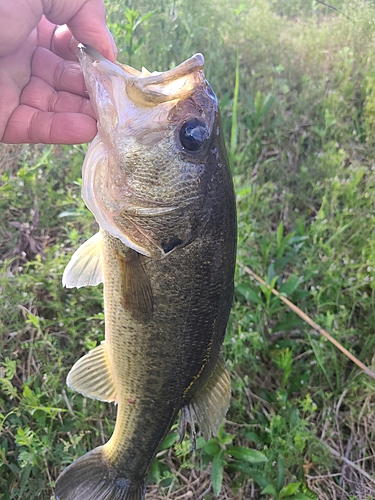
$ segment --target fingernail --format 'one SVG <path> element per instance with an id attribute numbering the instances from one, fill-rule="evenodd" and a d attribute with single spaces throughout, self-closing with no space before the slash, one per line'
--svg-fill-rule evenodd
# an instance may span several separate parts
<path id="1" fill-rule="evenodd" d="M 69 43 L 69 51 L 70 51 L 72 55 L 77 56 L 78 50 L 78 46 L 79 42 L 72 36 Z"/>
<path id="2" fill-rule="evenodd" d="M 107 31 L 109 35 L 112 48 L 116 59 L 118 54 L 118 50 L 114 39 L 111 33 L 107 27 Z"/>

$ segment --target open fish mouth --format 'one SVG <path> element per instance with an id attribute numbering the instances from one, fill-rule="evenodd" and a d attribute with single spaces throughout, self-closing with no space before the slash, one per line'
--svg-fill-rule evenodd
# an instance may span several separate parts
<path id="1" fill-rule="evenodd" d="M 137 105 L 153 106 L 176 99 L 185 99 L 190 95 L 198 83 L 204 80 L 203 70 L 204 68 L 204 57 L 201 53 L 196 54 L 171 70 L 163 72 L 151 72 L 144 68 L 140 71 L 135 69 L 130 66 L 111 62 L 105 58 L 97 51 L 91 47 L 80 44 L 78 56 L 86 78 L 91 74 L 97 81 L 101 78 L 103 87 L 107 87 L 105 80 L 115 76 L 123 78 L 128 97 Z M 89 88 L 89 94 L 93 90 Z"/>

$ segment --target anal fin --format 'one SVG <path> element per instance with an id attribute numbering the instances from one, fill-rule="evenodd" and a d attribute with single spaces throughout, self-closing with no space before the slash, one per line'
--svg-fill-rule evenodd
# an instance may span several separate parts
<path id="1" fill-rule="evenodd" d="M 211 436 L 216 435 L 228 409 L 231 395 L 231 386 L 229 373 L 223 361 L 220 357 L 211 375 L 205 385 L 199 390 L 190 403 L 181 409 L 179 424 L 179 428 L 180 438 L 183 439 L 187 426 L 189 426 L 194 447 L 195 442 L 195 424 L 197 423 L 205 439 L 208 440 Z"/>
<path id="2" fill-rule="evenodd" d="M 76 362 L 70 371 L 67 377 L 67 385 L 72 389 L 87 397 L 107 402 L 111 402 L 116 401 L 117 396 L 116 389 L 111 371 L 107 350 L 105 341 L 103 343 L 92 350 Z"/>
<path id="3" fill-rule="evenodd" d="M 102 282 L 103 282 L 102 269 L 102 235 L 98 232 L 78 248 L 78 249 L 73 255 L 64 272 L 62 281 L 64 286 L 68 288 L 79 288 L 85 286 L 95 286 Z"/>

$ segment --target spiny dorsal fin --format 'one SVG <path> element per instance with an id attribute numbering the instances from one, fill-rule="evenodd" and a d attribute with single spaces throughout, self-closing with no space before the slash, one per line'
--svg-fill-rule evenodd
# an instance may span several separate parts
<path id="1" fill-rule="evenodd" d="M 190 403 L 181 409 L 179 425 L 180 438 L 182 439 L 186 431 L 187 424 L 189 426 L 194 447 L 195 441 L 195 423 L 198 424 L 205 440 L 208 440 L 212 435 L 216 435 L 223 421 L 229 405 L 231 393 L 230 377 L 223 360 L 220 357 L 210 377 L 206 383 L 194 397 Z"/>
<path id="2" fill-rule="evenodd" d="M 64 272 L 62 281 L 64 286 L 68 288 L 79 288 L 85 286 L 95 286 L 103 282 L 102 269 L 102 237 L 100 231 L 79 247 L 72 257 Z"/>
<path id="3" fill-rule="evenodd" d="M 151 283 L 141 263 L 139 254 L 131 249 L 127 249 L 126 253 L 118 252 L 117 256 L 120 269 L 121 282 L 122 304 L 124 308 L 132 315 L 135 320 L 145 323 L 150 320 L 153 310 L 153 297 Z"/>
<path id="4" fill-rule="evenodd" d="M 76 362 L 70 371 L 67 378 L 67 385 L 71 388 L 87 397 L 107 402 L 116 401 L 117 395 L 108 357 L 108 354 L 105 342 L 95 348 Z"/>

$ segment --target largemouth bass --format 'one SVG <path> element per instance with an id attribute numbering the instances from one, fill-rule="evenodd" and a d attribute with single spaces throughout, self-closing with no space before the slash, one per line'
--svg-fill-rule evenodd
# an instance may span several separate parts
<path id="1" fill-rule="evenodd" d="M 104 283 L 105 341 L 78 361 L 68 375 L 67 384 L 87 397 L 117 403 L 117 416 L 114 432 L 108 443 L 89 452 L 64 470 L 56 482 L 55 492 L 57 500 L 144 500 L 147 474 L 160 444 L 180 412 L 179 430 L 182 438 L 187 430 L 194 436 L 197 423 L 206 439 L 217 432 L 229 405 L 230 393 L 229 375 L 220 356 L 220 347 L 224 336 L 232 301 L 236 243 L 236 221 L 234 192 L 222 135 L 217 99 L 205 78 L 203 56 L 198 54 L 171 70 L 160 73 L 140 72 L 128 66 L 110 62 L 90 47 L 81 47 L 79 56 L 89 93 L 98 118 L 98 134 L 90 146 L 83 167 L 83 199 L 100 226 L 100 232 L 82 245 L 73 256 L 64 273 L 63 282 L 68 288 Z"/>

